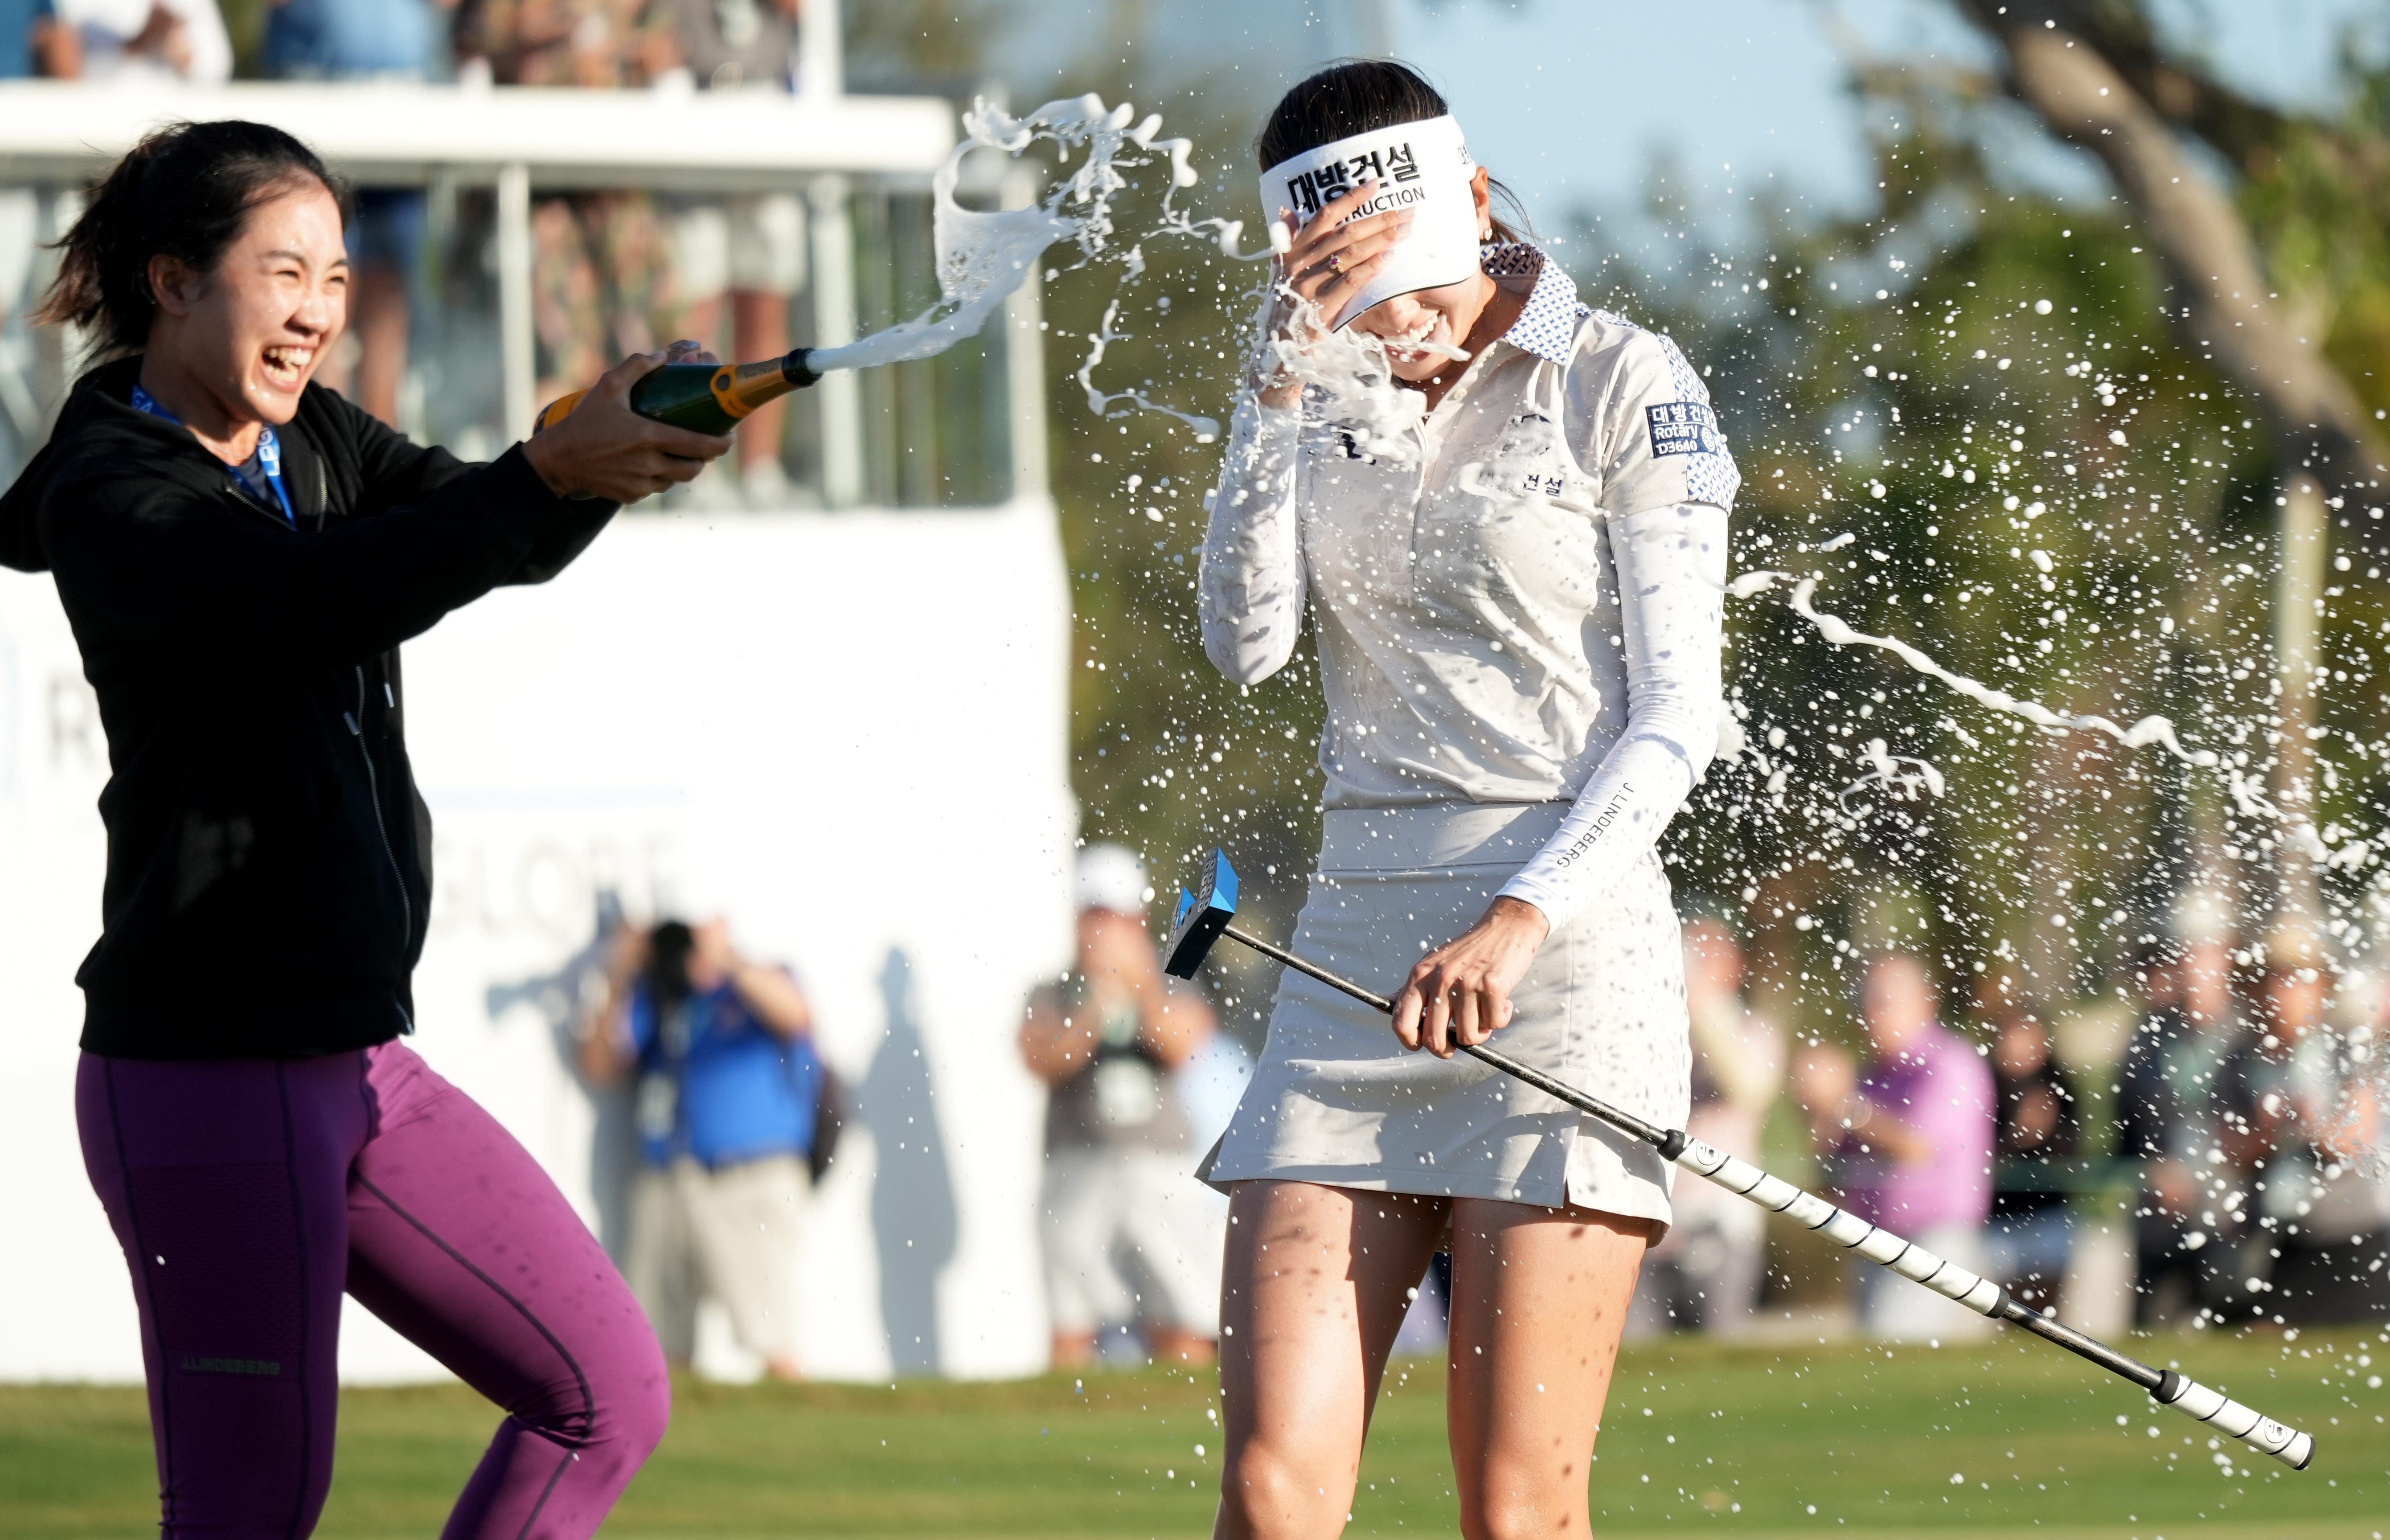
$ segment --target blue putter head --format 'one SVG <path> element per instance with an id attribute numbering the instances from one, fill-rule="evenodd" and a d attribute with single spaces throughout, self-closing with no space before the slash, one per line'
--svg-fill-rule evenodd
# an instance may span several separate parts
<path id="1" fill-rule="evenodd" d="M 1225 930 L 1236 910 L 1239 879 L 1223 853 L 1215 850 L 1211 868 L 1200 893 L 1181 892 L 1163 966 L 1165 973 L 1184 980 L 1196 977 L 1212 945 Z"/>

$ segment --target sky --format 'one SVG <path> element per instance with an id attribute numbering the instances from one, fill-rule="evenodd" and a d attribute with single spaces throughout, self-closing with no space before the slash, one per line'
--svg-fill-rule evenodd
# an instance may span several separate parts
<path id="1" fill-rule="evenodd" d="M 1993 54 L 1947 0 L 1679 0 L 1673 6 L 1577 0 L 1015 0 L 1015 22 L 1002 40 L 1001 72 L 1025 89 L 1071 88 L 1072 69 L 1105 56 L 1152 80 L 1203 65 L 1251 79 L 1261 100 L 1321 59 L 1385 43 L 1395 56 L 1422 66 L 1455 105 L 1477 158 L 1522 195 L 1540 225 L 1564 228 L 1579 212 L 1601 212 L 1613 236 L 1647 225 L 1638 214 L 1653 165 L 1667 159 L 1695 206 L 1767 185 L 1792 207 L 1823 215 L 1863 212 L 1872 199 L 1864 120 L 1845 83 L 1853 58 L 1929 58 L 1982 70 Z M 2338 39 L 2352 23 L 2390 32 L 2390 0 L 2152 0 L 2167 32 L 2244 92 L 2288 105 L 2329 100 Z M 2019 128 L 2012 147 L 2019 174 L 2062 191 L 2100 186 L 2090 163 Z M 1241 160 L 1241 144 L 1201 147 L 1225 160 Z"/>
<path id="2" fill-rule="evenodd" d="M 1545 212 L 1634 207 L 1657 155 L 1669 155 L 1695 192 L 1751 187 L 1771 173 L 1792 200 L 1846 213 L 1871 199 L 1863 120 L 1845 85 L 1850 58 L 1921 58 L 1985 70 L 1994 55 L 1947 0 L 1708 0 L 1662 6 L 1594 0 L 1396 0 L 1393 33 L 1397 55 L 1429 64 L 1463 116 L 1476 155 Z M 2384 15 L 2385 6 L 2349 0 L 2163 0 L 2158 9 L 2170 32 L 2208 58 L 2231 83 L 2272 100 L 2306 102 L 2329 97 L 2337 36 L 2349 20 Z"/>

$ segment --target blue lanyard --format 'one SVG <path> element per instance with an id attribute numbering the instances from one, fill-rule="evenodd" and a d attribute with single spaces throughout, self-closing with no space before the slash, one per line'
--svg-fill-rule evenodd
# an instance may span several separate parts
<path id="1" fill-rule="evenodd" d="M 272 425 L 263 425 L 255 454 L 259 466 L 287 521 L 296 529 L 295 512 L 283 478 L 278 438 Z M 136 382 L 132 389 L 130 403 L 135 408 L 179 425 L 179 419 Z M 230 468 L 236 481 L 247 491 L 254 491 L 238 468 Z"/>

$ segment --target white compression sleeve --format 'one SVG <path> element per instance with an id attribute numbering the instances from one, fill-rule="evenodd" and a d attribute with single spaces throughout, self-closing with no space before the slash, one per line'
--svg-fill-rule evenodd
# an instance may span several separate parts
<path id="1" fill-rule="evenodd" d="M 1292 655 L 1304 611 L 1306 586 L 1295 496 L 1301 411 L 1264 406 L 1249 392 L 1235 409 L 1220 481 L 1211 497 L 1209 523 L 1201 559 L 1199 608 L 1204 651 L 1223 674 L 1241 684 L 1256 684 L 1282 668 Z"/>
<path id="2" fill-rule="evenodd" d="M 1597 767 L 1556 834 L 1499 892 L 1536 905 L 1557 930 L 1609 887 L 1640 855 L 1651 848 L 1714 755 L 1721 714 L 1722 602 L 1728 558 L 1728 514 L 1714 504 L 1688 503 L 1613 520 L 1608 533 L 1618 584 L 1628 699 L 1625 728 Z"/>

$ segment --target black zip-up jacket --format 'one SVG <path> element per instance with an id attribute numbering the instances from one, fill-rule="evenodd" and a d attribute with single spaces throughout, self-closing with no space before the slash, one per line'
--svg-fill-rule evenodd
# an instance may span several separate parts
<path id="1" fill-rule="evenodd" d="M 139 357 L 101 366 L 78 380 L 49 443 L 0 501 L 0 565 L 53 573 L 109 737 L 111 776 L 98 802 L 109 837 L 102 935 L 76 976 L 87 997 L 82 1046 L 95 1054 L 163 1059 L 309 1056 L 368 1046 L 412 1029 L 411 972 L 425 940 L 430 890 L 430 817 L 416 789 L 404 742 L 398 645 L 496 585 L 546 581 L 581 552 L 615 512 L 615 504 L 555 497 L 516 448 L 490 466 L 467 467 L 441 449 L 417 446 L 330 391 L 311 386 L 279 439 L 297 528 L 263 507 L 185 428 L 129 404 Z"/>

